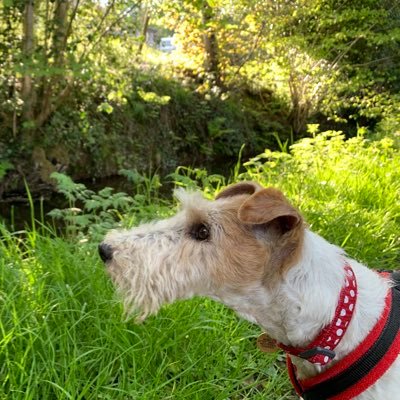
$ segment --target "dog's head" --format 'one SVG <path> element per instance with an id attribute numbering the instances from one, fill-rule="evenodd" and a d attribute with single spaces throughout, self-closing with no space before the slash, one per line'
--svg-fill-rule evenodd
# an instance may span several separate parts
<path id="1" fill-rule="evenodd" d="M 171 218 L 137 227 L 131 230 L 110 232 L 100 246 L 100 252 L 114 281 L 124 294 L 127 306 L 140 310 L 142 318 L 156 312 L 163 303 L 168 303 L 180 298 L 187 298 L 197 295 L 204 295 L 221 301 L 251 320 L 251 302 L 258 297 L 266 301 L 265 293 L 279 281 L 290 267 L 295 264 L 300 254 L 304 231 L 303 218 L 278 189 L 264 188 L 254 182 L 242 182 L 229 187 L 220 193 L 214 201 L 205 200 L 197 193 L 178 192 L 177 196 L 182 205 L 180 211 Z"/>

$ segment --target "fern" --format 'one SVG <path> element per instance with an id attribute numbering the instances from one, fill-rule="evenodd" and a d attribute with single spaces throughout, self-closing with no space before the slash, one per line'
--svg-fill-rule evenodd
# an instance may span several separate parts
<path id="1" fill-rule="evenodd" d="M 122 215 L 126 214 L 134 201 L 132 197 L 123 192 L 115 194 L 113 189 L 109 187 L 104 188 L 97 193 L 86 188 L 84 184 L 74 182 L 71 178 L 64 174 L 60 173 L 54 173 L 50 176 L 56 181 L 58 191 L 64 195 L 69 202 L 69 207 L 62 209 L 53 209 L 48 215 L 65 223 L 65 230 L 68 236 L 80 240 L 84 237 L 89 237 L 98 240 L 104 235 L 107 230 L 121 225 Z M 82 207 L 77 206 L 78 202 Z"/>

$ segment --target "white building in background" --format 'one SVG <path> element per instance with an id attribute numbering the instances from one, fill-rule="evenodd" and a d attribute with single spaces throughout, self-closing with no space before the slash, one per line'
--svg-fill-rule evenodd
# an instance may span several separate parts
<path id="1" fill-rule="evenodd" d="M 171 52 L 175 50 L 176 48 L 176 46 L 174 44 L 174 40 L 173 36 L 169 37 L 164 37 L 160 39 L 159 49 L 164 52 Z"/>

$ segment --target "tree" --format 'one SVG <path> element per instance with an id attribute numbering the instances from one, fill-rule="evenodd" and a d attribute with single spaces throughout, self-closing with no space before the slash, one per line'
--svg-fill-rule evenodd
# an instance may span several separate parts
<path id="1" fill-rule="evenodd" d="M 129 26 L 131 10 L 137 9 L 137 3 L 130 1 L 115 2 L 111 1 L 104 8 L 96 3 L 67 0 L 48 0 L 35 3 L 33 0 L 9 0 L 0 7 L 0 16 L 4 16 L 4 22 L 0 23 L 0 33 L 4 43 L 0 57 L 0 64 L 4 69 L 2 80 L 14 82 L 11 91 L 0 91 L 0 101 L 7 104 L 12 97 L 15 104 L 14 117 L 10 119 L 7 112 L 2 114 L 3 124 L 9 127 L 12 119 L 14 128 L 14 135 L 22 135 L 27 144 L 33 142 L 41 127 L 58 108 L 66 101 L 77 82 L 87 79 L 88 74 L 81 71 L 99 67 L 92 61 L 92 54 L 102 49 L 101 44 L 112 38 L 112 31 L 126 20 Z M 18 41 L 18 31 L 21 27 L 23 32 L 22 38 Z M 20 75 L 20 83 L 17 83 Z"/>
<path id="2" fill-rule="evenodd" d="M 343 117 L 359 118 L 363 115 L 373 117 L 383 112 L 388 99 L 400 88 L 399 44 L 400 40 L 400 3 L 383 0 L 358 0 L 343 3 L 330 0 L 263 1 L 259 0 L 216 0 L 189 2 L 183 0 L 163 3 L 170 11 L 168 17 L 170 25 L 175 27 L 182 49 L 192 60 L 199 73 L 215 75 L 218 81 L 231 88 L 246 84 L 254 89 L 271 88 L 279 95 L 286 97 L 291 109 L 289 117 L 292 123 L 293 132 L 298 135 L 305 131 L 306 124 L 311 116 L 321 111 L 334 118 Z"/>

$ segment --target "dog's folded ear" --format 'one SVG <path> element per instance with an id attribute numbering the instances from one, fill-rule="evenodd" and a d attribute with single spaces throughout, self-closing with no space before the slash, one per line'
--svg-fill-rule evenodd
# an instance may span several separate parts
<path id="1" fill-rule="evenodd" d="M 288 201 L 280 191 L 274 188 L 267 188 L 256 192 L 247 199 L 238 210 L 238 216 L 241 221 L 248 224 L 253 224 L 257 225 L 266 224 L 274 222 L 279 228 L 282 234 L 292 230 L 303 222 L 300 214 Z"/>
<path id="2" fill-rule="evenodd" d="M 218 200 L 224 198 L 230 197 L 247 194 L 248 195 L 252 195 L 258 191 L 262 190 L 263 188 L 258 183 L 249 181 L 244 181 L 229 186 L 222 191 L 216 196 L 216 200 Z"/>

